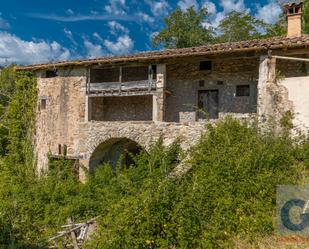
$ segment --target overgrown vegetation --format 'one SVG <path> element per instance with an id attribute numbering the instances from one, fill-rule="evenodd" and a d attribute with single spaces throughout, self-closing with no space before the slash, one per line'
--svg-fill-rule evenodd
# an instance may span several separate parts
<path id="1" fill-rule="evenodd" d="M 27 248 L 40 249 L 47 248 L 46 239 L 55 234 L 69 217 L 81 222 L 99 215 L 99 227 L 94 239 L 88 242 L 87 248 L 233 248 L 235 241 L 244 241 L 254 246 L 260 238 L 272 236 L 274 231 L 275 193 L 277 184 L 299 184 L 308 183 L 307 175 L 309 162 L 309 141 L 302 137 L 292 138 L 288 135 L 290 126 L 289 117 L 281 122 L 288 129 L 283 129 L 283 133 L 274 135 L 271 131 L 262 133 L 254 126 L 229 118 L 221 121 L 215 125 L 206 125 L 205 133 L 197 144 L 188 152 L 183 152 L 177 142 L 166 148 L 160 139 L 148 152 L 144 151 L 134 157 L 134 163 L 128 168 L 119 165 L 116 171 L 109 165 L 101 165 L 94 174 L 89 174 L 87 182 L 83 185 L 76 177 L 72 163 L 64 160 L 51 161 L 47 172 L 37 175 L 33 153 L 34 124 L 37 99 L 36 82 L 30 73 L 15 73 L 12 68 L 8 68 L 1 74 L 0 81 L 3 95 L 0 99 L 2 108 L 1 132 L 0 187 L 0 248 L 20 249 Z M 181 178 L 168 177 L 182 158 L 190 158 L 191 170 Z"/>
<path id="2" fill-rule="evenodd" d="M 120 181 L 123 191 L 131 191 L 111 205 L 107 213 L 101 219 L 99 232 L 88 248 L 233 248 L 235 240 L 247 241 L 253 245 L 261 238 L 272 235 L 274 230 L 275 194 L 277 184 L 298 184 L 301 180 L 301 174 L 305 169 L 307 163 L 307 145 L 300 145 L 290 146 L 294 142 L 287 136 L 275 136 L 271 133 L 260 135 L 255 128 L 251 127 L 229 118 L 220 122 L 217 126 L 209 125 L 206 133 L 190 153 L 192 170 L 181 179 L 172 179 L 166 178 L 166 169 L 170 170 L 174 167 L 167 167 L 159 161 L 154 165 L 147 160 L 137 161 L 136 166 L 116 177 L 115 187 Z M 145 174 L 141 184 L 136 185 L 135 174 L 140 174 L 140 170 Z"/>
<path id="3" fill-rule="evenodd" d="M 256 127 L 228 118 L 215 125 L 207 125 L 205 133 L 197 145 L 188 152 L 192 169 L 180 179 L 168 177 L 181 159 L 187 156 L 180 148 L 177 142 L 168 147 L 163 146 L 162 141 L 158 141 L 147 153 L 143 152 L 134 158 L 134 163 L 129 169 L 119 166 L 115 172 L 110 165 L 101 165 L 94 174 L 90 174 L 85 185 L 79 182 L 74 172 L 72 163 L 62 160 L 50 162 L 49 171 L 37 177 L 32 151 L 32 136 L 35 132 L 34 125 L 36 98 L 36 83 L 29 73 L 17 73 L 13 82 L 15 88 L 5 105 L 7 111 L 2 122 L 7 130 L 0 138 L 7 141 L 0 165 L 0 248 L 47 248 L 46 239 L 56 233 L 69 217 L 73 217 L 76 221 L 82 221 L 99 216 L 99 228 L 94 239 L 88 242 L 87 248 L 231 248 L 236 239 L 253 244 L 261 237 L 273 235 L 274 226 L 275 196 L 276 184 L 295 184 L 306 181 L 302 176 L 309 164 L 309 144 L 308 140 L 296 141 L 285 134 L 274 136 L 271 132 L 262 134 L 257 131 Z"/>

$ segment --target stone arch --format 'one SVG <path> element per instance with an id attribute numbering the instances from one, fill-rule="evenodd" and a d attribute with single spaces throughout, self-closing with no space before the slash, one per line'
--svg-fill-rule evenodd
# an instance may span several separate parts
<path id="1" fill-rule="evenodd" d="M 139 153 L 144 148 L 140 144 L 131 139 L 124 137 L 118 138 L 112 138 L 108 139 L 103 142 L 99 143 L 90 156 L 89 163 L 89 170 L 93 172 L 97 166 L 103 163 L 108 163 L 115 169 L 120 159 L 122 159 L 122 164 L 127 167 L 133 162 L 131 156 Z"/>

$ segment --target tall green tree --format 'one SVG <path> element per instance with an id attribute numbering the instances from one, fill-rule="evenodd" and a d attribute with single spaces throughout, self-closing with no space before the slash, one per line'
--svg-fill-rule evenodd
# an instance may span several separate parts
<path id="1" fill-rule="evenodd" d="M 309 34 L 309 1 L 307 0 L 304 1 L 303 12 L 303 27 L 302 27 L 304 35 L 305 34 Z"/>
<path id="2" fill-rule="evenodd" d="M 167 17 L 164 19 L 166 26 L 162 31 L 153 38 L 153 45 L 157 46 L 161 45 L 166 48 L 180 48 L 196 46 L 204 45 L 209 43 L 213 41 L 213 29 L 205 27 L 203 24 L 207 19 L 208 15 L 207 9 L 203 8 L 197 11 L 192 7 L 189 7 L 184 13 L 179 7 Z"/>
<path id="3" fill-rule="evenodd" d="M 16 86 L 15 82 L 16 76 L 16 74 L 14 70 L 14 65 L 1 69 L 3 70 L 0 69 L 0 155 L 3 156 L 7 153 L 7 149 L 8 141 L 7 137 L 8 133 L 8 129 L 4 123 L 4 121 L 6 118 L 7 114 L 7 110 L 10 102 L 15 91 Z"/>
<path id="4" fill-rule="evenodd" d="M 262 33 L 267 29 L 267 24 L 262 21 L 255 18 L 248 13 L 243 13 L 235 11 L 231 11 L 220 23 L 218 29 L 219 37 L 217 38 L 219 42 L 234 42 L 246 40 L 261 38 L 266 35 Z"/>
<path id="5" fill-rule="evenodd" d="M 286 16 L 283 12 L 279 17 L 278 21 L 276 23 L 269 25 L 268 24 L 267 31 L 267 36 L 271 37 L 278 36 L 283 36 L 287 34 L 287 21 Z"/>

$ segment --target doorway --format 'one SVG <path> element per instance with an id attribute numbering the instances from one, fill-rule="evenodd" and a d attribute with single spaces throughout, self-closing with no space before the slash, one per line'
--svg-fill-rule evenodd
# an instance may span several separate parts
<path id="1" fill-rule="evenodd" d="M 219 115 L 219 90 L 201 90 L 199 91 L 198 92 L 198 109 L 199 107 L 198 114 L 198 118 L 201 119 L 206 119 L 207 117 L 211 119 L 218 119 Z"/>

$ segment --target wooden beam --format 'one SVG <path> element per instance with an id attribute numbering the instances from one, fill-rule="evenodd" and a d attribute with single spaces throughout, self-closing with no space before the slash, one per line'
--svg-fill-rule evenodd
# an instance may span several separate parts
<path id="1" fill-rule="evenodd" d="M 81 156 L 71 156 L 55 155 L 50 155 L 51 158 L 55 159 L 59 159 L 72 160 L 76 160 L 83 159 L 83 157 Z"/>
<path id="2" fill-rule="evenodd" d="M 309 59 L 307 58 L 292 57 L 280 56 L 271 56 L 271 58 L 273 58 L 285 60 L 301 61 L 305 62 L 309 62 Z"/>
<path id="3" fill-rule="evenodd" d="M 90 89 L 89 93 L 95 92 L 98 91 L 119 91 L 117 92 L 126 91 L 138 91 L 142 90 L 147 89 L 149 90 L 149 86 L 151 91 L 152 88 L 155 88 L 155 84 L 149 79 L 147 80 L 136 81 L 128 82 L 119 83 L 121 82 L 100 83 L 90 83 Z M 121 84 L 121 89 L 119 89 L 119 84 Z"/>
<path id="4" fill-rule="evenodd" d="M 79 249 L 77 238 L 75 233 L 76 232 L 72 230 L 71 232 L 70 232 L 73 245 L 74 249 Z M 71 226 L 71 230 L 72 229 L 74 228 L 74 224 L 72 219 L 70 218 L 68 218 L 68 224 L 72 225 Z"/>
<path id="5" fill-rule="evenodd" d="M 148 68 L 148 91 L 151 91 L 152 86 L 153 74 L 152 65 L 149 65 Z"/>
<path id="6" fill-rule="evenodd" d="M 138 96 L 153 95 L 156 91 L 154 90 L 150 91 L 146 90 L 148 91 L 122 91 L 120 94 L 117 90 L 117 92 L 103 92 L 91 93 L 87 95 L 90 97 L 115 97 L 132 96 Z"/>
<path id="7" fill-rule="evenodd" d="M 123 69 L 122 71 L 122 66 L 120 66 L 119 69 L 119 89 L 118 89 L 120 94 L 121 91 L 122 89 L 122 75 Z"/>

